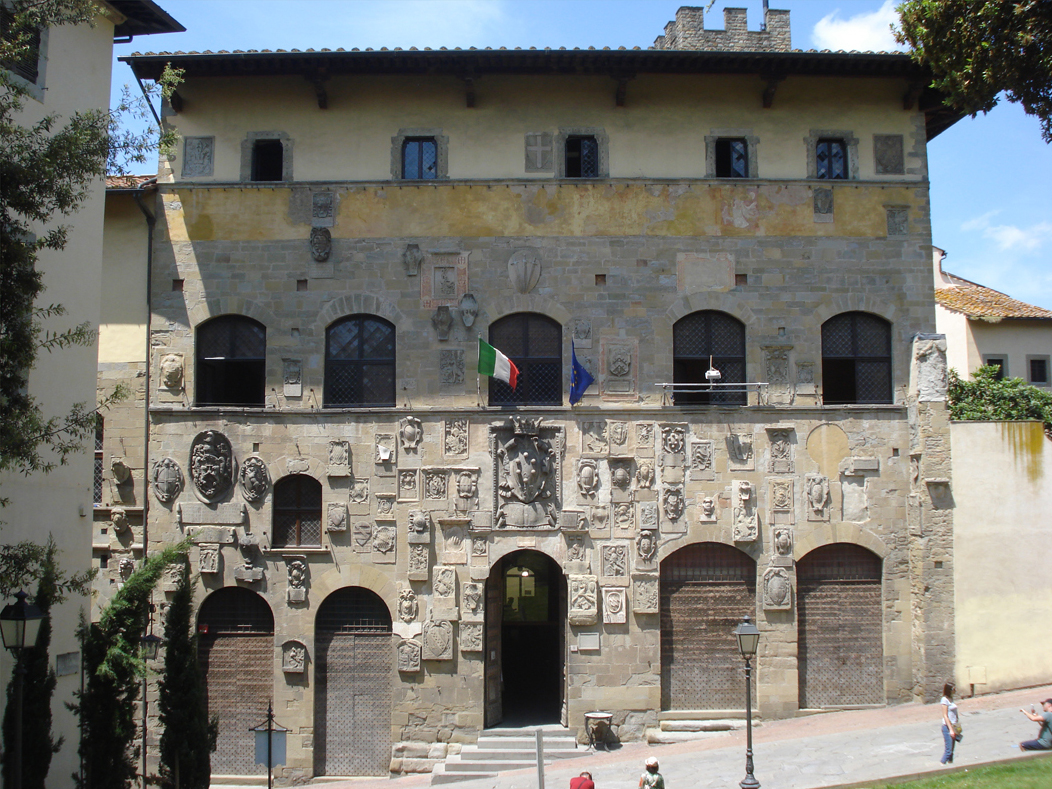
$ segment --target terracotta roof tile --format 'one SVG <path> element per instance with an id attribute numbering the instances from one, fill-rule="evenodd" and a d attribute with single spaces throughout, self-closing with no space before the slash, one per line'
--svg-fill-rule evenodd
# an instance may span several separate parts
<path id="1" fill-rule="evenodd" d="M 146 182 L 156 178 L 156 175 L 127 175 L 123 176 L 106 176 L 106 189 L 136 189 Z"/>
<path id="2" fill-rule="evenodd" d="M 983 286 L 969 283 L 935 290 L 936 301 L 946 308 L 966 315 L 971 318 L 1042 319 L 1052 321 L 1052 311 L 1013 299 L 1005 294 Z"/>

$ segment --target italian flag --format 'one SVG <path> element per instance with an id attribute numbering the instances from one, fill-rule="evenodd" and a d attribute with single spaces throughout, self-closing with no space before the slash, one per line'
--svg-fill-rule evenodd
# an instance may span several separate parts
<path id="1" fill-rule="evenodd" d="M 479 350 L 478 373 L 496 378 L 506 383 L 514 390 L 517 384 L 518 370 L 514 363 L 504 354 L 484 341 L 479 337 Z"/>

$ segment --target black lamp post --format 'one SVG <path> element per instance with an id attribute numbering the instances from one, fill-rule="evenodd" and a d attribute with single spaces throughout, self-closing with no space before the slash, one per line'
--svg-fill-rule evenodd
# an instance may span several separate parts
<path id="1" fill-rule="evenodd" d="M 23 653 L 25 649 L 35 647 L 44 613 L 36 606 L 26 602 L 26 593 L 20 590 L 15 596 L 17 601 L 6 606 L 0 614 L 0 634 L 5 648 L 11 650 L 16 659 L 15 676 L 15 716 L 16 720 L 12 770 L 12 789 L 21 789 L 22 781 L 22 769 L 23 687 L 26 671 L 23 665 Z"/>
<path id="2" fill-rule="evenodd" d="M 163 639 L 153 633 L 153 614 L 154 606 L 150 603 L 147 610 L 147 622 L 146 631 L 141 639 L 141 644 L 144 661 L 152 661 L 156 660 Z M 142 723 L 142 788 L 146 789 L 147 783 L 147 745 L 148 723 L 148 703 L 147 699 L 148 687 L 148 672 L 144 670 L 143 674 Z"/>
<path id="3" fill-rule="evenodd" d="M 751 659 L 755 657 L 758 647 L 760 632 L 747 614 L 734 632 L 738 642 L 738 647 L 745 662 L 746 694 L 747 749 L 746 756 L 746 776 L 739 784 L 742 789 L 759 789 L 760 784 L 753 774 L 752 725 L 751 704 Z"/>

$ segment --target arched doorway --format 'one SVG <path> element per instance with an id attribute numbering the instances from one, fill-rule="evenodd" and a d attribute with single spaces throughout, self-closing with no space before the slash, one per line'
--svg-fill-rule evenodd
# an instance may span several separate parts
<path id="1" fill-rule="evenodd" d="M 565 697 L 565 653 L 566 581 L 558 564 L 549 557 L 536 551 L 521 550 L 509 554 L 495 564 L 487 582 L 486 633 L 486 725 L 529 725 L 560 722 Z"/>
<path id="2" fill-rule="evenodd" d="M 865 704 L 881 704 L 885 702 L 882 641 L 883 637 L 881 593 L 882 562 L 881 558 L 859 545 L 839 543 L 816 548 L 797 563 L 800 708 L 808 709 Z"/>
<path id="3" fill-rule="evenodd" d="M 219 731 L 216 751 L 211 759 L 212 775 L 265 775 L 265 765 L 255 763 L 254 736 L 250 729 L 265 722 L 269 703 L 273 696 L 274 620 L 270 607 L 258 593 L 239 587 L 227 587 L 214 591 L 204 601 L 198 613 L 199 659 L 205 678 L 208 714 L 219 718 Z"/>
<path id="4" fill-rule="evenodd" d="M 742 664 L 733 630 L 746 614 L 755 617 L 756 569 L 754 559 L 732 546 L 716 543 L 695 543 L 679 549 L 661 562 L 660 585 L 662 710 L 740 709 L 743 705 L 741 673 Z"/>
<path id="5" fill-rule="evenodd" d="M 391 635 L 392 621 L 388 608 L 378 595 L 364 588 L 348 587 L 332 592 L 319 606 L 315 624 L 315 728 L 314 761 L 315 775 L 387 775 L 390 769 L 391 691 L 395 661 Z"/>

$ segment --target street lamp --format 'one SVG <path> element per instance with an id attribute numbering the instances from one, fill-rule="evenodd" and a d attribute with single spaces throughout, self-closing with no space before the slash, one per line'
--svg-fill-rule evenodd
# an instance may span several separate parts
<path id="1" fill-rule="evenodd" d="M 44 613 L 36 606 L 26 602 L 26 593 L 21 590 L 15 596 L 17 601 L 6 606 L 0 614 L 0 637 L 5 648 L 11 650 L 16 659 L 15 676 L 15 735 L 13 751 L 12 780 L 12 789 L 21 789 L 22 781 L 22 767 L 23 689 L 25 670 L 22 657 L 24 649 L 35 647 Z"/>
<path id="2" fill-rule="evenodd" d="M 757 652 L 760 634 L 758 629 L 749 616 L 745 615 L 743 619 L 734 632 L 738 642 L 738 647 L 745 662 L 746 694 L 747 749 L 746 756 L 746 776 L 739 784 L 742 789 L 759 789 L 760 784 L 753 774 L 752 725 L 751 704 L 751 659 L 755 657 Z"/>

